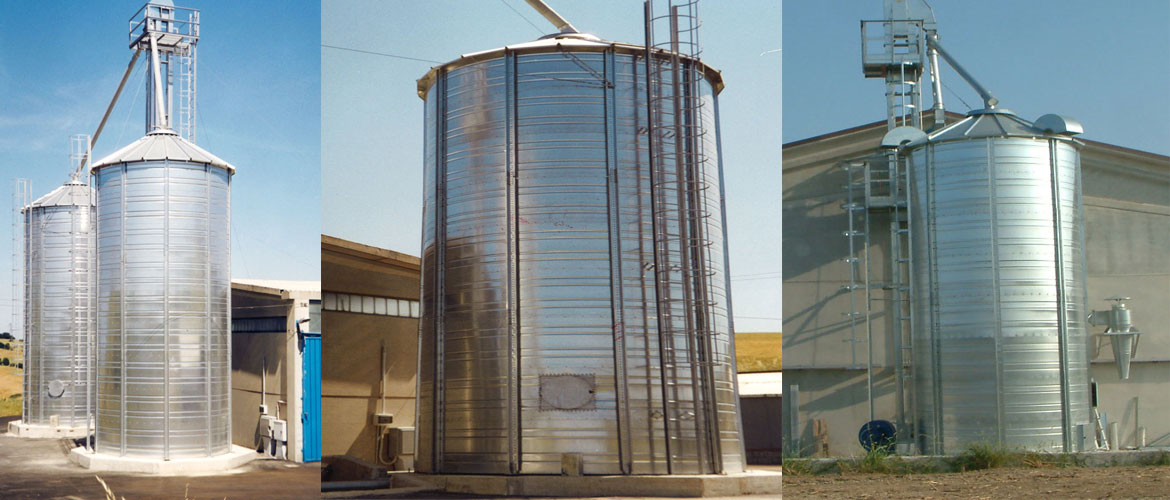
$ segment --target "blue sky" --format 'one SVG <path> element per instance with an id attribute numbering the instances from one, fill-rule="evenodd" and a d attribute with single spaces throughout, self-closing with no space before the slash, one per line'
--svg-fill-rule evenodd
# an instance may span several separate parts
<path id="1" fill-rule="evenodd" d="M 198 144 L 238 167 L 232 188 L 232 277 L 305 280 L 319 280 L 320 184 L 320 9 L 317 1 L 274 1 L 178 0 L 180 6 L 200 9 Z M 68 180 L 68 139 L 71 134 L 93 133 L 130 59 L 126 22 L 145 2 L 136 0 L 92 2 L 0 2 L 0 174 L 5 212 L 10 207 L 12 178 L 31 178 L 35 198 Z M 143 136 L 142 57 L 94 150 L 98 158 Z M 8 327 L 10 314 L 11 224 L 8 216 L 0 219 L 0 327 Z"/>
<path id="2" fill-rule="evenodd" d="M 720 105 L 735 319 L 737 331 L 780 331 L 780 180 L 779 176 L 780 128 L 780 53 L 762 54 L 780 47 L 781 10 L 779 1 L 709 2 L 701 3 L 703 59 L 723 72 L 727 87 L 720 97 Z M 414 255 L 419 254 L 422 196 L 422 101 L 416 96 L 416 82 L 434 63 L 392 58 L 323 47 L 323 160 L 324 226 L 328 234 Z M 445 62 L 467 53 L 533 40 L 554 30 L 522 0 L 399 2 L 363 0 L 327 0 L 323 3 L 322 40 L 324 44 Z M 611 40 L 639 43 L 643 40 L 641 0 L 586 2 L 552 0 L 548 3 L 581 30 Z"/>
<path id="3" fill-rule="evenodd" d="M 1030 120 L 1051 112 L 1079 118 L 1085 128 L 1084 138 L 1166 155 L 1170 152 L 1170 2 L 1163 0 L 1128 0 L 1120 3 L 1082 0 L 991 0 L 977 1 L 936 0 L 932 2 L 942 43 L 978 80 L 1001 100 L 1000 105 Z M 831 2 L 785 1 L 784 60 L 784 142 L 788 142 L 885 119 L 883 84 L 879 79 L 865 79 L 861 74 L 859 20 L 882 17 L 881 0 L 836 0 Z M 947 66 L 942 80 L 954 91 L 943 90 L 946 109 L 962 113 L 969 109 L 955 95 L 975 108 L 982 107 L 977 95 Z M 930 97 L 924 96 L 924 106 L 929 107 Z"/>

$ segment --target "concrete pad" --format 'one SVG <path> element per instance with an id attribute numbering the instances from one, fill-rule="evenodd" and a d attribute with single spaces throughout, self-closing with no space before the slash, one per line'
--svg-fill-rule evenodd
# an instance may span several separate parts
<path id="1" fill-rule="evenodd" d="M 8 422 L 8 434 L 18 437 L 30 439 L 80 438 L 85 437 L 88 432 L 87 428 L 83 426 L 79 427 L 39 425 L 35 424 L 26 424 L 19 420 Z"/>
<path id="2" fill-rule="evenodd" d="M 103 471 L 160 475 L 187 475 L 227 471 L 239 467 L 263 456 L 253 450 L 239 446 L 233 445 L 229 453 L 212 457 L 184 458 L 164 461 L 152 458 L 116 456 L 90 452 L 80 447 L 72 449 L 69 453 L 69 461 L 93 471 Z"/>
<path id="3" fill-rule="evenodd" d="M 752 470 L 744 473 L 721 475 L 673 475 L 579 476 L 531 475 L 527 476 L 412 474 L 412 478 L 428 482 L 448 493 L 507 496 L 585 497 L 621 496 L 626 497 L 721 497 L 766 494 L 780 495 L 782 476 L 781 472 Z"/>

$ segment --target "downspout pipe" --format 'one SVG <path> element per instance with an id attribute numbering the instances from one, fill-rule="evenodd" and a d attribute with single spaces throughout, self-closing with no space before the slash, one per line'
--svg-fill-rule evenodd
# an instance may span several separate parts
<path id="1" fill-rule="evenodd" d="M 98 126 L 91 139 L 86 152 L 73 175 L 76 177 L 80 174 L 89 160 L 93 145 L 97 142 L 118 99 L 130 75 L 142 50 L 135 50 L 131 60 L 127 67 L 109 104 Z"/>
<path id="2" fill-rule="evenodd" d="M 938 40 L 937 34 L 933 34 L 927 37 L 927 44 L 928 48 L 933 50 L 943 57 L 950 66 L 977 92 L 984 101 L 985 108 L 993 110 L 1000 101 L 984 87 L 944 49 Z"/>
<path id="3" fill-rule="evenodd" d="M 941 79 L 941 69 L 939 65 L 938 49 L 928 46 L 928 54 L 930 65 L 930 75 L 931 75 L 934 118 L 934 127 L 939 128 L 945 124 L 945 107 L 943 101 L 943 97 Z M 937 38 L 937 34 L 934 31 L 928 32 L 927 39 Z"/>
<path id="4" fill-rule="evenodd" d="M 580 33 L 570 22 L 560 15 L 550 7 L 543 0 L 526 0 L 527 3 L 547 20 L 551 23 L 562 33 Z"/>

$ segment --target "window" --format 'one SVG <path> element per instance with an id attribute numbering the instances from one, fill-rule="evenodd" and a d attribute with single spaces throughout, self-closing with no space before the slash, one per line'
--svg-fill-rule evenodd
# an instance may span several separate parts
<path id="1" fill-rule="evenodd" d="M 420 303 L 416 300 L 389 298 L 365 295 L 325 292 L 322 296 L 322 310 L 400 317 L 416 318 L 420 317 Z"/>

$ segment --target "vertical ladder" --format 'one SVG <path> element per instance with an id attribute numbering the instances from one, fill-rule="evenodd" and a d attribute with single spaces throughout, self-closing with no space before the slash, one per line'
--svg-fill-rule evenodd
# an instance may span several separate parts
<path id="1" fill-rule="evenodd" d="M 708 204 L 712 189 L 705 171 L 708 161 L 705 146 L 711 132 L 702 118 L 706 104 L 700 91 L 704 76 L 696 62 L 701 54 L 697 0 L 651 0 L 646 2 L 646 52 L 652 185 L 660 343 L 664 377 L 668 454 L 676 454 L 680 447 L 694 446 L 701 458 L 694 471 L 679 471 L 672 455 L 667 461 L 672 472 L 712 473 L 721 470 L 714 389 L 714 317 L 716 303 L 711 298 L 715 275 L 711 243 L 706 234 L 712 230 L 712 212 Z M 689 375 L 691 392 L 679 387 L 679 377 Z"/>
<path id="2" fill-rule="evenodd" d="M 195 47 L 192 45 L 186 54 L 177 55 L 176 60 L 178 68 L 178 74 L 176 74 L 178 99 L 179 103 L 177 132 L 184 138 L 192 143 L 196 143 L 196 66 Z"/>
<path id="3" fill-rule="evenodd" d="M 12 227 L 11 322 L 9 330 L 15 336 L 19 336 L 23 339 L 20 359 L 23 364 L 24 375 L 22 379 L 23 387 L 23 394 L 31 394 L 30 378 L 27 373 L 29 365 L 27 361 L 29 342 L 25 320 L 24 308 L 26 303 L 27 279 L 25 271 L 25 257 L 26 253 L 24 216 L 22 210 L 32 201 L 32 189 L 31 180 L 26 178 L 14 178 L 13 182 L 12 201 Z M 24 397 L 22 405 L 22 419 L 28 420 L 30 397 Z"/>
<path id="4" fill-rule="evenodd" d="M 896 399 L 896 421 L 899 443 L 909 443 L 914 435 L 914 419 L 908 416 L 914 413 L 914 393 L 907 389 L 913 387 L 913 333 L 911 290 L 911 236 L 909 216 L 909 174 L 904 159 L 895 152 L 889 152 L 886 164 L 893 167 L 891 187 L 895 201 L 888 209 L 890 249 L 888 265 L 890 280 L 885 288 L 890 292 L 889 313 L 894 352 Z"/>
<path id="5" fill-rule="evenodd" d="M 846 182 L 843 186 L 846 201 L 840 207 L 845 211 L 847 222 L 846 230 L 842 233 L 848 244 L 848 254 L 843 260 L 849 267 L 849 284 L 840 287 L 849 295 L 850 310 L 843 314 L 849 327 L 850 337 L 842 341 L 850 344 L 850 367 L 859 368 L 857 356 L 857 344 L 866 340 L 858 338 L 858 327 L 868 324 L 870 314 L 867 271 L 868 267 L 866 250 L 869 246 L 868 213 L 865 196 L 868 184 L 866 177 L 868 170 L 865 160 L 852 160 L 837 164 L 846 173 Z M 859 308 L 863 303 L 865 308 Z"/>

